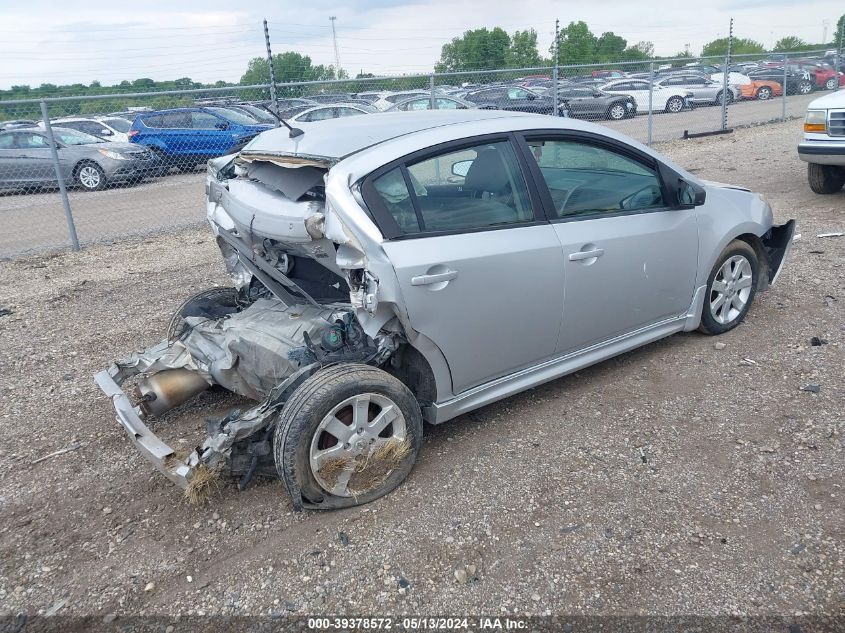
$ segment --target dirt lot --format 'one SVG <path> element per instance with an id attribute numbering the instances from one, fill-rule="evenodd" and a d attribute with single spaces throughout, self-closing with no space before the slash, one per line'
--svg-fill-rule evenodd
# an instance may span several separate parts
<path id="1" fill-rule="evenodd" d="M 845 450 L 845 274 L 845 238 L 816 238 L 817 233 L 844 229 L 845 193 L 822 197 L 811 193 L 795 150 L 800 123 L 790 122 L 663 146 L 665 152 L 703 177 L 749 186 L 766 194 L 780 223 L 796 216 L 801 234 L 777 286 L 759 296 L 744 325 L 717 340 L 696 334 L 678 335 L 436 427 L 428 427 L 420 461 L 407 482 L 391 495 L 366 507 L 330 513 L 294 513 L 280 483 L 264 480 L 241 494 L 229 483 L 207 507 L 191 506 L 132 449 L 91 376 L 113 359 L 159 340 L 178 301 L 199 288 L 227 282 L 213 241 L 205 229 L 46 257 L 0 263 L 0 306 L 13 312 L 0 318 L 0 409 L 3 424 L 0 463 L 0 613 L 56 611 L 59 615 L 234 614 L 565 614 L 845 615 Z M 198 407 L 153 424 L 165 438 L 189 448 L 202 436 L 205 418 L 240 404 L 237 398 L 205 393 Z M 82 448 L 33 464 L 42 455 L 76 444 Z M 820 384 L 820 393 L 800 391 L 811 382 Z M 813 335 L 828 343 L 811 347 Z"/>

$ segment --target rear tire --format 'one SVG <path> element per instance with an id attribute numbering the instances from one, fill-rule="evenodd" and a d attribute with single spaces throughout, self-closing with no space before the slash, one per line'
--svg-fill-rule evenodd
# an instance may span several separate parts
<path id="1" fill-rule="evenodd" d="M 803 81 L 798 84 L 797 90 L 798 94 L 805 95 L 811 93 L 813 89 L 813 84 L 808 81 Z"/>
<path id="2" fill-rule="evenodd" d="M 836 89 L 838 81 L 836 77 L 831 77 L 826 81 L 825 85 L 825 89 L 828 90 L 832 90 Z"/>
<path id="3" fill-rule="evenodd" d="M 403 482 L 412 469 L 422 444 L 422 418 L 419 404 L 408 388 L 396 378 L 375 367 L 359 364 L 339 364 L 322 369 L 310 377 L 297 388 L 286 402 L 277 420 L 273 448 L 277 471 L 294 497 L 294 504 L 316 509 L 335 509 L 368 503 L 392 491 Z M 383 414 L 391 420 L 380 430 L 376 430 Z"/>
<path id="4" fill-rule="evenodd" d="M 808 180 L 811 190 L 818 194 L 834 194 L 841 190 L 845 182 L 845 167 L 808 163 Z"/>
<path id="5" fill-rule="evenodd" d="M 773 96 L 773 92 L 771 88 L 767 86 L 763 86 L 758 89 L 756 93 L 756 99 L 761 100 L 769 100 Z"/>
<path id="6" fill-rule="evenodd" d="M 726 98 L 728 105 L 733 101 L 733 94 L 731 90 L 726 91 L 722 90 L 717 93 L 716 98 L 714 104 L 717 105 L 721 105 L 722 103 L 723 97 Z"/>
<path id="7" fill-rule="evenodd" d="M 699 330 L 705 334 L 716 335 L 729 331 L 741 323 L 750 308 L 756 293 L 759 271 L 759 263 L 755 250 L 748 244 L 740 240 L 733 240 L 718 257 L 709 275 Z"/>

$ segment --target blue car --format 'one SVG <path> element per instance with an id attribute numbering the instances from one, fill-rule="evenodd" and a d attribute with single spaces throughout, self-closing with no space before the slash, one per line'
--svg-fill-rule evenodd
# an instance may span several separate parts
<path id="1" fill-rule="evenodd" d="M 198 163 L 230 153 L 231 149 L 242 144 L 262 132 L 273 128 L 272 125 L 262 124 L 245 114 L 222 107 L 197 107 L 165 110 L 141 113 L 136 117 L 128 133 L 129 141 L 146 146 L 160 157 L 165 165 L 178 167 L 186 171 L 194 170 Z"/>

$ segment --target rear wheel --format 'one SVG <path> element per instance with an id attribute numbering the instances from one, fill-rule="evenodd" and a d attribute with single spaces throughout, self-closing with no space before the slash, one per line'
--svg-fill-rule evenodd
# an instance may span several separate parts
<path id="1" fill-rule="evenodd" d="M 90 191 L 96 191 L 102 189 L 106 183 L 106 179 L 105 174 L 101 167 L 95 163 L 91 162 L 84 162 L 77 166 L 75 173 L 76 182 L 84 189 Z"/>
<path id="2" fill-rule="evenodd" d="M 322 509 L 333 509 L 368 503 L 392 491 L 408 476 L 415 462 L 422 443 L 422 419 L 419 405 L 413 395 L 403 383 L 378 368 L 359 364 L 339 364 L 322 369 L 306 380 L 288 399 L 278 419 L 274 439 L 274 456 L 278 472 L 294 495 L 297 491 L 307 506 Z"/>
<path id="3" fill-rule="evenodd" d="M 811 190 L 818 194 L 832 194 L 840 191 L 845 183 L 845 167 L 808 163 L 808 180 Z"/>
<path id="4" fill-rule="evenodd" d="M 799 83 L 797 89 L 798 93 L 803 95 L 808 94 L 812 91 L 813 87 L 812 83 L 808 81 L 803 81 Z"/>
<path id="5" fill-rule="evenodd" d="M 719 91 L 716 96 L 715 104 L 720 105 L 725 98 L 729 104 L 733 101 L 733 95 L 732 91 L 728 90 L 729 91 Z"/>
<path id="6" fill-rule="evenodd" d="M 773 92 L 771 88 L 767 86 L 763 86 L 758 89 L 756 93 L 756 98 L 759 100 L 769 100 L 773 96 Z"/>
<path id="7" fill-rule="evenodd" d="M 745 317 L 750 307 L 755 295 L 759 271 L 759 263 L 755 250 L 748 244 L 740 240 L 734 240 L 725 249 L 717 260 L 709 276 L 701 322 L 699 329 L 705 333 L 713 335 L 724 333 L 736 327 Z"/>
<path id="8" fill-rule="evenodd" d="M 666 105 L 666 111 L 669 112 L 676 113 L 682 111 L 684 107 L 684 102 L 682 98 L 677 96 L 672 96 L 674 97 L 669 98 Z"/>
<path id="9" fill-rule="evenodd" d="M 826 81 L 825 85 L 825 89 L 830 90 L 832 90 L 836 89 L 837 85 L 837 78 L 835 77 L 831 77 Z"/>

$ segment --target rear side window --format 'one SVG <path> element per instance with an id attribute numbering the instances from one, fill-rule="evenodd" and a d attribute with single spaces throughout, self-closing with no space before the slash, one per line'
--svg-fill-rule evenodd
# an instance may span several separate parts
<path id="1" fill-rule="evenodd" d="M 160 128 L 165 127 L 163 124 L 163 115 L 154 115 L 156 116 L 145 117 L 141 119 L 145 126 L 153 128 Z"/>
<path id="2" fill-rule="evenodd" d="M 0 134 L 0 149 L 9 149 L 13 148 L 14 144 L 14 136 L 11 134 Z"/>
<path id="3" fill-rule="evenodd" d="M 404 234 L 469 230 L 528 222 L 535 218 L 526 183 L 510 142 L 500 141 L 443 153 L 408 165 L 406 173 L 397 168 L 375 179 L 373 183 L 376 192 Z"/>

